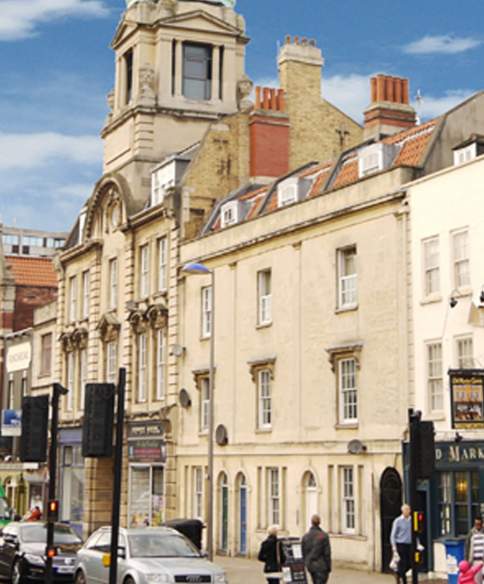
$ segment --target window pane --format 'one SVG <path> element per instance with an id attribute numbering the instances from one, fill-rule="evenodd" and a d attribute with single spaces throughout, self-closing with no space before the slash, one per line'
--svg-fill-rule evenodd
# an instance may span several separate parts
<path id="1" fill-rule="evenodd" d="M 207 82 L 199 80 L 191 79 L 184 79 L 184 95 L 190 99 L 199 100 L 199 101 L 209 99 L 207 91 Z"/>
<path id="2" fill-rule="evenodd" d="M 130 513 L 129 522 L 130 527 L 145 526 L 150 523 L 150 471 L 149 467 L 131 467 Z"/>

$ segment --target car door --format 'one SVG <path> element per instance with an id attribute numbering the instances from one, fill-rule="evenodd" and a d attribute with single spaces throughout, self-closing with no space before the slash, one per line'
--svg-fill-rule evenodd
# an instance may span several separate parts
<path id="1" fill-rule="evenodd" d="M 89 559 L 86 563 L 87 568 L 86 571 L 89 584 L 107 584 L 109 581 L 109 568 L 105 567 L 103 563 L 103 557 L 110 553 L 111 537 L 110 531 L 102 531 L 100 536 L 96 541 L 93 547 L 89 551 Z"/>

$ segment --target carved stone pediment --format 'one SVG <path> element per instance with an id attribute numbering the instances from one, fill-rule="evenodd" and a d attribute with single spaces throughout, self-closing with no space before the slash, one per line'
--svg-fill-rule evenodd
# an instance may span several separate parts
<path id="1" fill-rule="evenodd" d="M 202 385 L 202 380 L 205 379 L 209 378 L 210 372 L 211 371 L 207 368 L 205 369 L 201 369 L 193 370 L 192 373 L 197 390 L 201 390 Z M 214 373 L 215 375 L 216 370 L 215 368 Z"/>
<path id="2" fill-rule="evenodd" d="M 276 357 L 274 356 L 264 358 L 255 360 L 253 360 L 248 362 L 251 377 L 254 383 L 258 382 L 257 381 L 257 376 L 260 370 L 266 370 L 270 371 L 271 377 L 274 380 Z"/>
<path id="3" fill-rule="evenodd" d="M 107 313 L 102 316 L 97 326 L 97 330 L 99 331 L 101 339 L 106 343 L 115 341 L 118 339 L 120 330 L 121 324 L 118 320 L 115 314 L 111 313 Z"/>
<path id="4" fill-rule="evenodd" d="M 85 349 L 87 347 L 88 339 L 88 330 L 83 327 L 81 328 L 77 328 L 72 331 L 61 334 L 60 339 L 63 352 L 69 352 Z"/>
<path id="5" fill-rule="evenodd" d="M 138 334 L 146 331 L 148 327 L 148 322 L 143 311 L 137 309 L 130 312 L 128 319 L 128 321 L 134 332 Z"/>
<path id="6" fill-rule="evenodd" d="M 327 348 L 326 350 L 333 373 L 336 371 L 336 364 L 339 359 L 346 357 L 352 357 L 355 359 L 357 367 L 360 368 L 360 358 L 363 345 L 363 341 L 355 341 Z"/>

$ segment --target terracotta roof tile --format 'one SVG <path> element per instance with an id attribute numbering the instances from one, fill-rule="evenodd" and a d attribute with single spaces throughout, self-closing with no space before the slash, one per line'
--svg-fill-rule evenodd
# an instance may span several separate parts
<path id="1" fill-rule="evenodd" d="M 12 275 L 17 285 L 24 286 L 46 287 L 57 288 L 57 276 L 51 259 L 47 258 L 39 258 L 20 256 L 6 256 L 6 261 L 11 270 Z"/>
<path id="2" fill-rule="evenodd" d="M 355 158 L 351 158 L 345 162 L 344 162 L 336 176 L 331 186 L 334 189 L 343 187 L 356 182 L 359 180 L 358 161 L 356 157 Z"/>

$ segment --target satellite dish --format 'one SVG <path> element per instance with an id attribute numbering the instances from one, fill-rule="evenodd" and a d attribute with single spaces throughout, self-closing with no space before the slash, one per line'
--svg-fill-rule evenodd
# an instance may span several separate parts
<path id="1" fill-rule="evenodd" d="M 226 446 L 228 443 L 228 433 L 226 427 L 223 425 L 219 425 L 216 430 L 215 436 L 216 442 L 219 446 Z"/>
<path id="2" fill-rule="evenodd" d="M 185 409 L 191 406 L 191 399 L 189 394 L 187 390 L 183 388 L 184 389 L 181 389 L 179 393 L 179 397 L 180 405 Z"/>
<path id="3" fill-rule="evenodd" d="M 351 454 L 361 454 L 367 451 L 367 446 L 363 444 L 360 440 L 356 439 L 352 440 L 348 443 L 348 452 Z"/>

